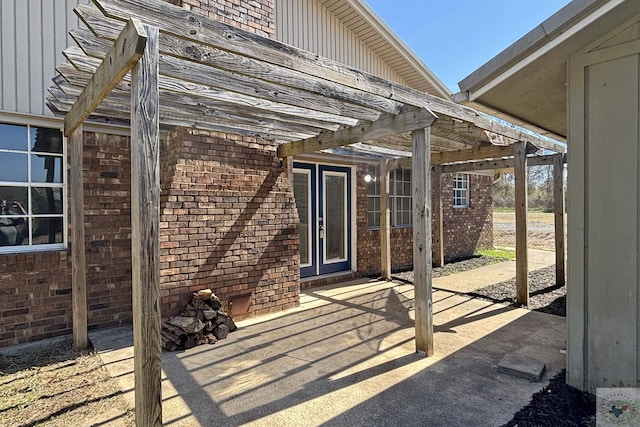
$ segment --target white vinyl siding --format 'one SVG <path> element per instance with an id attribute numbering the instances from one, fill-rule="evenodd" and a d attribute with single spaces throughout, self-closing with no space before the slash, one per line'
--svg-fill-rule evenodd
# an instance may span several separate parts
<path id="1" fill-rule="evenodd" d="M 385 79 L 402 84 L 406 84 L 397 72 L 385 62 L 341 21 L 316 0 L 303 1 L 297 0 L 278 0 L 276 6 L 276 40 L 283 42 L 364 71 Z"/>
<path id="2" fill-rule="evenodd" d="M 74 44 L 67 31 L 80 25 L 79 21 L 72 10 L 77 4 L 90 2 L 87 0 L 1 0 L 0 8 L 0 110 L 8 112 L 53 116 L 44 103 L 48 87 L 52 85 L 51 80 L 56 73 L 55 68 L 57 64 L 64 62 L 62 51 L 67 47 Z"/>

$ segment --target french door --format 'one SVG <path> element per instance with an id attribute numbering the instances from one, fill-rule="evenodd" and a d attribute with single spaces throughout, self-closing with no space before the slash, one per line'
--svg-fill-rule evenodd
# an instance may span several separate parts
<path id="1" fill-rule="evenodd" d="M 306 277 L 344 271 L 351 269 L 351 168 L 345 167 L 304 163 L 294 163 L 294 191 L 300 223 L 300 267 L 301 277 Z"/>

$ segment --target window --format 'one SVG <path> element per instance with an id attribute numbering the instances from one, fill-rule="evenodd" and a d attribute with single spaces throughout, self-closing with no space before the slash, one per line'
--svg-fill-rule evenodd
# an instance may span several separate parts
<path id="1" fill-rule="evenodd" d="M 0 123 L 0 252 L 13 252 L 64 248 L 65 242 L 64 210 L 65 192 L 64 176 L 66 167 L 62 133 L 59 129 Z"/>
<path id="2" fill-rule="evenodd" d="M 390 172 L 390 188 L 389 201 L 391 209 L 391 226 L 396 227 L 406 227 L 412 225 L 412 207 L 411 184 L 411 175 L 410 170 L 397 169 Z M 380 227 L 380 191 L 379 168 L 375 167 L 370 167 L 365 178 L 367 185 L 368 219 L 368 224 L 369 228 L 375 228 Z"/>
<path id="3" fill-rule="evenodd" d="M 469 207 L 469 175 L 467 174 L 458 173 L 453 176 L 453 208 L 465 208 Z"/>
<path id="4" fill-rule="evenodd" d="M 380 182 L 378 178 L 379 172 L 379 167 L 370 167 L 365 176 L 365 181 L 367 185 L 367 194 L 368 216 L 368 224 L 369 228 L 375 228 L 380 227 L 380 216 L 381 212 L 380 205 Z"/>
<path id="5" fill-rule="evenodd" d="M 392 222 L 395 227 L 406 227 L 412 225 L 412 205 L 411 182 L 411 174 L 410 170 L 401 169 L 397 169 L 391 172 L 390 183 L 392 199 L 390 203 L 392 207 Z"/>

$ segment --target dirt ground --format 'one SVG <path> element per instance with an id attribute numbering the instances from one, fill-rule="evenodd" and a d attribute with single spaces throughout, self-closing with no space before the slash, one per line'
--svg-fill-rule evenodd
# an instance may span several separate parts
<path id="1" fill-rule="evenodd" d="M 542 212 L 529 212 L 528 217 L 528 245 L 530 248 L 550 250 L 554 250 L 555 246 L 554 239 L 554 214 Z M 502 246 L 515 247 L 515 211 L 493 211 L 494 237 L 494 246 Z"/>
<path id="2" fill-rule="evenodd" d="M 0 427 L 35 426 L 68 427 L 99 425 L 103 426 L 128 427 L 134 425 L 133 412 L 127 405 L 114 379 L 109 376 L 99 357 L 92 353 L 81 353 L 71 350 L 71 341 L 67 340 L 47 347 L 35 349 L 28 354 L 17 356 L 0 355 Z"/>

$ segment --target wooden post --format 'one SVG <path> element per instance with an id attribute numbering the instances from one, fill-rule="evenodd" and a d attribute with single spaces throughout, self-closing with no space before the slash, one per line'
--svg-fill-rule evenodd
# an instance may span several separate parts
<path id="1" fill-rule="evenodd" d="M 87 301 L 85 247 L 84 218 L 83 179 L 83 132 L 81 124 L 69 136 L 69 143 L 71 151 L 70 166 L 70 187 L 72 238 L 72 293 L 73 315 L 73 345 L 75 349 L 83 350 L 88 348 L 87 321 Z"/>
<path id="2" fill-rule="evenodd" d="M 161 369 L 161 355 L 160 332 L 161 325 L 160 304 L 159 222 L 160 204 L 159 155 L 159 132 L 158 47 L 159 40 L 157 28 L 144 25 L 147 35 L 147 45 L 141 60 L 132 68 L 131 115 L 131 165 L 132 187 L 131 205 L 132 227 L 132 268 L 135 389 L 135 417 L 137 426 L 162 426 Z"/>
<path id="3" fill-rule="evenodd" d="M 565 244 L 564 221 L 564 182 L 563 178 L 564 162 L 564 155 L 562 153 L 554 155 L 553 165 L 554 187 L 554 206 L 555 228 L 555 244 L 556 266 L 556 285 L 565 286 Z"/>
<path id="4" fill-rule="evenodd" d="M 413 151 L 412 158 L 412 180 L 413 212 L 413 238 L 414 242 L 413 255 L 415 302 L 415 314 L 416 352 L 431 357 L 434 353 L 432 310 L 432 241 L 431 218 L 430 128 L 412 131 L 412 138 Z"/>
<path id="5" fill-rule="evenodd" d="M 381 258 L 381 278 L 387 280 L 391 280 L 391 256 L 390 233 L 390 209 L 389 190 L 390 160 L 383 160 L 380 164 L 380 236 Z"/>
<path id="6" fill-rule="evenodd" d="M 514 164 L 515 186 L 515 205 L 516 227 L 516 303 L 521 305 L 528 306 L 529 300 L 528 265 L 527 242 L 527 212 L 528 208 L 527 193 L 527 166 L 526 147 L 524 142 L 514 144 Z"/>
<path id="7" fill-rule="evenodd" d="M 433 265 L 440 267 L 444 265 L 443 226 L 442 199 L 442 190 L 441 186 L 442 178 L 442 165 L 435 165 L 433 168 L 433 209 L 434 221 L 433 238 L 434 238 L 433 247 L 434 252 L 433 257 Z"/>

